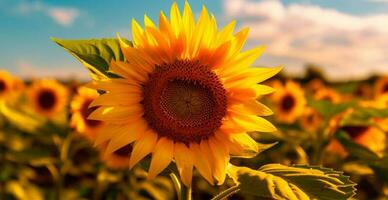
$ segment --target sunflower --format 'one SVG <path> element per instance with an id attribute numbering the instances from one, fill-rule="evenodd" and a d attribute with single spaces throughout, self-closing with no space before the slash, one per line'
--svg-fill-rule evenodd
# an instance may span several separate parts
<path id="1" fill-rule="evenodd" d="M 316 78 L 314 79 L 313 79 L 306 84 L 307 91 L 308 90 L 312 92 L 312 93 L 316 93 L 319 90 L 325 87 L 325 85 L 322 81 L 321 79 Z"/>
<path id="2" fill-rule="evenodd" d="M 318 90 L 317 90 L 315 94 L 314 95 L 314 99 L 319 100 L 326 100 L 330 102 L 335 104 L 340 102 L 341 101 L 341 97 L 334 89 L 328 88 L 322 88 Z"/>
<path id="3" fill-rule="evenodd" d="M 14 77 L 9 73 L 7 71 L 1 70 L 0 71 L 0 101 L 2 100 L 6 100 L 12 98 L 17 91 L 21 91 L 23 87 L 23 82 L 20 80 Z"/>
<path id="4" fill-rule="evenodd" d="M 377 80 L 375 84 L 374 93 L 375 91 L 375 97 L 377 97 L 381 96 L 385 94 L 388 94 L 388 76 L 384 77 L 382 77 Z"/>
<path id="5" fill-rule="evenodd" d="M 293 123 L 296 119 L 302 115 L 304 108 L 306 104 L 306 100 L 304 94 L 304 92 L 298 83 L 291 81 L 287 81 L 284 86 L 276 88 L 277 92 L 273 94 L 272 99 L 274 100 L 276 112 L 277 113 L 275 116 L 279 121 L 287 123 Z"/>
<path id="6" fill-rule="evenodd" d="M 36 112 L 49 117 L 53 116 L 62 110 L 67 102 L 68 92 L 65 86 L 64 86 L 55 80 L 44 79 L 46 80 L 42 80 L 34 81 L 30 87 L 28 93 L 29 98 L 33 108 Z"/>
<path id="7" fill-rule="evenodd" d="M 300 123 L 301 127 L 307 131 L 312 132 L 316 131 L 322 124 L 323 120 L 323 117 L 317 111 L 310 107 L 306 107 L 304 110 L 302 115 L 300 119 Z"/>
<path id="8" fill-rule="evenodd" d="M 176 163 L 182 181 L 186 186 L 191 184 L 193 167 L 211 184 L 223 184 L 225 177 L 225 169 L 231 155 L 248 157 L 258 152 L 257 143 L 246 133 L 252 131 L 271 132 L 277 130 L 272 124 L 260 116 L 272 115 L 271 110 L 256 100 L 259 96 L 272 93 L 274 89 L 258 83 L 276 75 L 282 68 L 252 68 L 251 66 L 263 51 L 263 47 L 241 52 L 249 30 L 246 28 L 234 34 L 235 21 L 219 31 L 214 16 L 209 14 L 204 6 L 196 23 L 190 7 L 186 1 L 183 13 L 180 12 L 176 3 L 172 5 L 169 20 L 162 11 L 159 17 L 159 26 L 155 25 L 147 16 L 144 17 L 145 29 L 141 27 L 136 20 L 132 20 L 133 47 L 120 39 L 121 49 L 127 62 L 115 61 L 110 62 L 110 71 L 122 78 L 107 78 L 90 83 L 89 87 L 106 92 L 93 101 L 93 105 L 99 107 L 89 115 L 89 119 L 105 121 L 104 131 L 99 132 L 96 138 L 95 145 L 107 144 L 104 154 L 109 155 L 131 143 L 133 148 L 130 154 L 128 164 L 131 169 L 147 155 L 152 153 L 148 177 L 153 178 L 173 161 Z"/>
<path id="9" fill-rule="evenodd" d="M 371 126 L 344 126 L 339 128 L 345 132 L 351 137 L 354 142 L 359 144 L 369 149 L 379 155 L 383 155 L 382 154 L 385 149 L 385 144 L 386 138 L 385 133 L 381 130 L 375 127 Z M 338 154 L 343 157 L 344 157 L 348 154 L 347 153 L 343 146 L 336 140 L 332 140 L 327 147 L 327 150 Z"/>
<path id="10" fill-rule="evenodd" d="M 103 125 L 100 121 L 92 120 L 87 119 L 88 115 L 97 107 L 89 107 L 92 101 L 98 97 L 97 91 L 84 87 L 79 87 L 70 105 L 71 107 L 71 111 L 72 115 L 71 120 L 71 126 L 77 130 L 80 133 L 85 136 L 89 139 L 94 140 L 97 132 L 101 127 Z"/>

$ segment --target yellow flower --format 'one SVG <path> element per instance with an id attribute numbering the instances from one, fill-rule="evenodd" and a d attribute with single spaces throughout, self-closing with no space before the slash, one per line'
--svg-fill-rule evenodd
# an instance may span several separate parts
<path id="1" fill-rule="evenodd" d="M 80 87 L 77 91 L 76 95 L 74 96 L 70 106 L 71 106 L 71 111 L 72 115 L 71 120 L 71 126 L 77 130 L 80 133 L 85 136 L 89 139 L 94 140 L 96 135 L 97 131 L 99 131 L 102 125 L 104 124 L 99 121 L 87 119 L 88 115 L 97 107 L 89 108 L 90 103 L 99 96 L 96 90 L 94 90 L 84 87 Z"/>
<path id="2" fill-rule="evenodd" d="M 276 114 L 275 116 L 279 121 L 287 123 L 293 123 L 296 119 L 302 115 L 304 109 L 306 104 L 306 100 L 304 94 L 304 92 L 298 83 L 291 81 L 287 81 L 284 86 L 277 88 L 277 92 L 273 94 L 272 98 L 273 98 L 275 104 Z"/>
<path id="3" fill-rule="evenodd" d="M 231 155 L 244 156 L 253 156 L 253 152 L 258 152 L 258 144 L 246 133 L 251 131 L 272 132 L 276 128 L 261 116 L 273 114 L 267 107 L 256 101 L 257 97 L 273 92 L 273 88 L 263 85 L 257 84 L 275 75 L 282 68 L 252 68 L 251 66 L 263 51 L 263 47 L 241 52 L 248 33 L 246 28 L 234 34 L 234 21 L 219 31 L 214 16 L 209 14 L 204 6 L 196 23 L 188 3 L 186 1 L 183 13 L 180 12 L 176 3 L 172 5 L 169 20 L 161 11 L 158 28 L 146 15 L 144 19 L 145 26 L 144 30 L 134 19 L 132 23 L 133 47 L 121 41 L 121 49 L 128 62 L 112 61 L 109 70 L 123 78 L 109 78 L 92 82 L 89 87 L 107 92 L 98 97 L 90 106 L 100 106 L 89 115 L 89 119 L 105 121 L 106 127 L 98 134 L 95 142 L 96 146 L 106 143 L 105 155 L 109 156 L 117 150 L 129 144 L 133 144 L 133 150 L 129 156 L 129 168 L 133 167 L 148 154 L 152 154 L 148 177 L 153 178 L 174 160 L 180 173 L 181 179 L 185 185 L 191 185 L 192 173 L 194 166 L 208 182 L 222 184 L 225 178 L 225 169 Z"/>
<path id="4" fill-rule="evenodd" d="M 48 117 L 51 117 L 63 110 L 67 102 L 68 94 L 67 88 L 55 80 L 51 80 L 45 79 L 47 80 L 42 80 L 34 81 L 30 87 L 28 93 L 29 99 L 32 106 L 37 113 L 44 115 Z"/>
<path id="5" fill-rule="evenodd" d="M 322 116 L 315 110 L 313 108 L 307 107 L 304 110 L 302 115 L 300 119 L 300 123 L 301 127 L 307 131 L 312 132 L 316 131 L 322 124 L 323 120 Z"/>
<path id="6" fill-rule="evenodd" d="M 325 87 L 325 85 L 322 81 L 321 79 L 316 78 L 310 81 L 306 84 L 306 88 L 313 93 L 315 93 L 319 90 Z"/>
<path id="7" fill-rule="evenodd" d="M 322 88 L 318 90 L 317 90 L 315 94 L 314 95 L 314 99 L 319 100 L 326 100 L 332 103 L 337 103 L 341 102 L 341 97 L 334 89 L 328 88 Z"/>
<path id="8" fill-rule="evenodd" d="M 23 89 L 23 82 L 20 80 L 14 77 L 6 71 L 2 70 L 0 70 L 0 101 L 3 100 L 8 100 L 14 96 L 15 92 L 20 91 Z"/>
<path id="9" fill-rule="evenodd" d="M 385 149 L 386 144 L 385 146 L 386 137 L 385 133 L 381 130 L 375 127 L 371 126 L 346 126 L 339 128 L 344 131 L 351 137 L 354 142 L 366 147 L 372 151 L 379 155 L 383 155 L 382 154 Z M 334 140 L 332 140 L 327 147 L 327 150 L 338 154 L 343 157 L 347 156 L 347 154 L 348 154 L 344 148 L 338 141 Z"/>
<path id="10" fill-rule="evenodd" d="M 384 95 L 384 94 L 388 94 L 388 76 L 386 77 L 382 77 L 377 80 L 375 84 L 374 93 L 375 91 L 375 97 L 378 97 Z"/>

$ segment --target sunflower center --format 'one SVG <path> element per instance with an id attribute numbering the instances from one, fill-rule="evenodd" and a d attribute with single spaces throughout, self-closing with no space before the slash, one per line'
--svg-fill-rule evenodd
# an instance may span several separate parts
<path id="1" fill-rule="evenodd" d="M 144 117 L 148 123 L 160 136 L 164 136 L 176 141 L 182 142 L 187 144 L 191 142 L 198 142 L 211 136 L 221 126 L 222 120 L 226 113 L 227 99 L 226 92 L 216 74 L 203 65 L 198 61 L 178 60 L 172 63 L 156 66 L 155 70 L 149 75 L 149 80 L 144 86 L 144 98 L 143 103 L 145 112 Z"/>
<path id="2" fill-rule="evenodd" d="M 1 93 L 6 90 L 6 83 L 2 80 L 0 80 L 0 93 Z"/>
<path id="3" fill-rule="evenodd" d="M 282 98 L 281 105 L 281 107 L 283 111 L 290 111 L 294 106 L 296 102 L 295 103 L 295 99 L 292 95 L 288 94 L 286 95 Z"/>
<path id="4" fill-rule="evenodd" d="M 46 110 L 49 110 L 53 108 L 55 104 L 57 99 L 56 98 L 55 94 L 50 90 L 42 90 L 38 96 L 38 103 L 40 107 Z"/>
<path id="5" fill-rule="evenodd" d="M 85 124 L 89 127 L 95 127 L 101 124 L 101 122 L 97 120 L 91 120 L 87 119 L 90 114 L 95 110 L 98 108 L 96 107 L 92 107 L 90 108 L 89 106 L 93 100 L 94 99 L 88 99 L 86 100 L 85 100 L 81 107 L 81 113 L 82 117 L 84 120 Z"/>

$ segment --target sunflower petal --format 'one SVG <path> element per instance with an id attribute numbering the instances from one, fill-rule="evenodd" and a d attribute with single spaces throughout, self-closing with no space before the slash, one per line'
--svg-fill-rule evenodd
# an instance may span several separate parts
<path id="1" fill-rule="evenodd" d="M 167 137 L 164 137 L 160 138 L 156 145 L 153 153 L 151 162 L 148 175 L 148 179 L 152 179 L 155 177 L 169 165 L 173 158 L 174 150 L 174 144 L 172 140 L 165 138 Z"/>
<path id="2" fill-rule="evenodd" d="M 157 134 L 155 133 L 150 129 L 144 133 L 135 143 L 133 147 L 133 150 L 130 159 L 129 164 L 129 168 L 131 169 L 141 160 L 150 153 L 151 153 L 155 146 L 157 141 Z"/>
<path id="3" fill-rule="evenodd" d="M 274 125 L 273 125 L 268 121 L 261 117 L 260 117 L 253 115 L 245 115 L 234 112 L 233 115 L 234 120 L 241 126 L 245 128 L 248 132 L 251 131 L 269 132 L 273 132 L 277 130 Z"/>
<path id="4" fill-rule="evenodd" d="M 185 144 L 177 142 L 174 146 L 174 156 L 180 176 L 182 181 L 186 186 L 190 186 L 192 181 L 193 161 L 193 157 L 194 159 L 192 152 Z"/>
<path id="5" fill-rule="evenodd" d="M 130 106 L 131 107 L 125 106 L 108 106 L 103 106 L 99 107 L 88 116 L 88 119 L 93 120 L 110 121 L 114 122 L 118 120 L 129 120 L 141 115 L 144 113 L 143 109 L 140 105 L 136 105 Z"/>
<path id="6" fill-rule="evenodd" d="M 214 177 L 217 181 L 217 185 L 222 185 L 225 179 L 226 175 L 226 167 L 229 162 L 230 157 L 229 155 L 229 151 L 226 145 L 223 143 L 219 141 L 214 137 L 213 137 L 208 140 L 208 141 L 213 157 L 213 170 Z"/>
<path id="7" fill-rule="evenodd" d="M 210 164 L 208 159 L 204 156 L 207 156 L 208 152 L 205 152 L 206 148 L 206 144 L 202 143 L 203 141 L 201 143 L 202 149 L 199 144 L 195 143 L 191 143 L 190 145 L 190 149 L 193 154 L 195 158 L 194 161 L 194 165 L 202 176 L 211 184 L 214 184 L 212 175 L 211 164 Z"/>
<path id="8" fill-rule="evenodd" d="M 148 129 L 148 125 L 144 120 L 140 119 L 130 124 L 127 124 L 122 127 L 124 127 L 121 131 L 112 133 L 114 134 L 114 136 L 110 141 L 106 149 L 106 153 L 109 154 L 135 141 L 141 137 L 147 130 Z"/>

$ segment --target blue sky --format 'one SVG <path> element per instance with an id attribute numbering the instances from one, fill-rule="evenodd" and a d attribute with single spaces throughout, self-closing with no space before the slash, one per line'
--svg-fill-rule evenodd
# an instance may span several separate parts
<path id="1" fill-rule="evenodd" d="M 198 13 L 203 4 L 216 15 L 220 27 L 232 19 L 237 19 L 240 26 L 251 26 L 251 36 L 247 47 L 264 44 L 269 47 L 268 54 L 256 63 L 262 65 L 274 65 L 285 64 L 287 73 L 300 74 L 303 70 L 303 65 L 306 61 L 324 65 L 324 69 L 335 79 L 347 78 L 346 74 L 342 75 L 334 70 L 341 68 L 343 72 L 356 71 L 351 76 L 360 77 L 366 73 L 377 72 L 388 72 L 388 59 L 381 55 L 381 51 L 388 49 L 388 28 L 380 28 L 376 26 L 388 26 L 388 1 L 382 0 L 321 0 L 317 1 L 299 0 L 274 1 L 234 0 L 223 0 L 195 1 L 190 2 L 194 13 Z M 52 36 L 71 39 L 109 37 L 113 37 L 119 31 L 123 36 L 130 37 L 130 18 L 142 19 L 144 12 L 156 21 L 160 9 L 168 13 L 172 0 L 164 1 L 145 0 L 141 1 L 115 0 L 110 1 L 96 0 L 69 0 L 63 1 L 55 0 L 0 0 L 0 53 L 0 68 L 8 70 L 17 75 L 28 77 L 67 77 L 75 75 L 82 78 L 87 76 L 86 70 L 73 58 L 48 39 Z M 338 48 L 345 53 L 339 55 L 330 54 Z M 300 29 L 310 30 L 311 34 L 306 35 L 301 33 Z M 352 63 L 339 62 L 340 58 L 352 60 Z M 182 6 L 184 1 L 178 1 L 178 5 Z"/>

